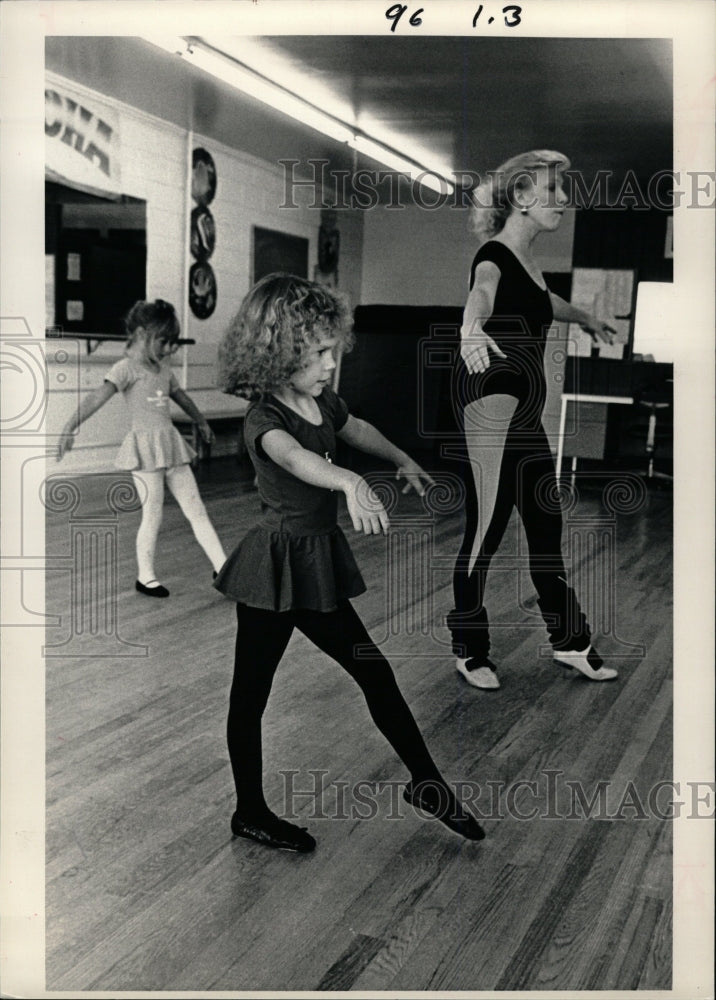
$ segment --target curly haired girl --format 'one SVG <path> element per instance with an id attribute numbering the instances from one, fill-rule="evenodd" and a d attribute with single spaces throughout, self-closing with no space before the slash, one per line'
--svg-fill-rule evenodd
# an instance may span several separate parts
<path id="1" fill-rule="evenodd" d="M 372 641 L 349 600 L 366 588 L 337 518 L 337 494 L 343 492 L 354 529 L 367 534 L 387 533 L 389 517 L 363 477 L 334 464 L 337 439 L 395 464 L 406 485 L 423 495 L 430 476 L 370 424 L 351 416 L 345 404 L 331 387 L 336 346 L 350 344 L 348 309 L 335 294 L 315 283 L 280 273 L 262 279 L 247 296 L 226 335 L 219 351 L 220 387 L 254 400 L 245 417 L 246 443 L 256 469 L 263 517 L 244 537 L 219 574 L 214 586 L 237 603 L 238 628 L 227 732 L 237 798 L 231 825 L 233 833 L 272 847 L 307 853 L 315 848 L 315 839 L 304 829 L 279 818 L 269 808 L 263 795 L 261 722 L 275 672 L 296 627 L 352 675 L 364 694 L 372 718 L 412 774 L 404 793 L 405 800 L 437 816 L 448 828 L 469 839 L 480 840 L 484 833 L 473 817 L 459 804 L 435 764 L 386 659 Z"/>

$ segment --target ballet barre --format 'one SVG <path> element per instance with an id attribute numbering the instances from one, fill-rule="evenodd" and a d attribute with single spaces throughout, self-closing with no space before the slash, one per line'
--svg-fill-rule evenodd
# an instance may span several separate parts
<path id="1" fill-rule="evenodd" d="M 85 341 L 87 355 L 91 354 L 104 341 L 125 343 L 127 339 L 126 335 L 105 333 L 70 332 L 57 327 L 48 327 L 45 331 L 45 339 L 56 339 L 79 340 Z M 180 346 L 192 345 L 197 342 L 191 338 L 179 338 L 177 342 Z"/>

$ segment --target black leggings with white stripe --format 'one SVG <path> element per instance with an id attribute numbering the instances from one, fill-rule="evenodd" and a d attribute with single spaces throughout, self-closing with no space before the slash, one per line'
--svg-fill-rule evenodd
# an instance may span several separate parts
<path id="1" fill-rule="evenodd" d="M 589 647 L 590 631 L 573 590 L 568 586 L 561 548 L 562 518 L 555 490 L 555 465 L 543 426 L 526 431 L 516 415 L 519 411 L 517 398 L 507 395 L 490 395 L 465 406 L 463 432 L 472 474 L 466 476 L 466 530 L 454 569 L 453 586 L 455 606 L 447 618 L 455 655 L 475 659 L 479 663 L 487 659 L 490 648 L 489 624 L 484 602 L 485 584 L 491 561 L 500 544 L 513 509 L 517 508 L 524 527 L 528 545 L 530 575 L 538 596 L 538 602 L 554 650 L 580 650 Z M 518 574 L 511 570 L 517 599 Z"/>

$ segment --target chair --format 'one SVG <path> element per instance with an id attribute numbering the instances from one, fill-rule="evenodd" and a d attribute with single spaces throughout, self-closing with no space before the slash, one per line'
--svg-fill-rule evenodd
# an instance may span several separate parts
<path id="1" fill-rule="evenodd" d="M 665 378 L 644 383 L 638 398 L 639 405 L 647 410 L 649 415 L 645 448 L 645 452 L 647 459 L 647 470 L 644 477 L 649 485 L 656 486 L 673 482 L 673 475 L 655 470 L 654 463 L 659 438 L 658 431 L 658 414 L 671 408 L 673 404 L 673 378 Z"/>

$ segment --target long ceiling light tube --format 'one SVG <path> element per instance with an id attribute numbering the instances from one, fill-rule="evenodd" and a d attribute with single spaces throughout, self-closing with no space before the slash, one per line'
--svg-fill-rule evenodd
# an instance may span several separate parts
<path id="1" fill-rule="evenodd" d="M 356 127 L 347 125 L 282 87 L 263 77 L 253 69 L 247 68 L 234 59 L 189 39 L 148 36 L 142 38 L 172 55 L 179 55 L 203 71 L 275 109 L 337 141 L 345 144 L 382 164 L 407 175 L 417 182 L 439 193 L 451 193 L 455 187 L 441 172 L 433 170 L 376 141 Z"/>
<path id="2" fill-rule="evenodd" d="M 190 61 L 194 65 L 217 78 L 222 80 L 254 98 L 342 143 L 351 143 L 355 134 L 342 124 L 289 92 L 277 87 L 268 81 L 237 63 L 225 59 L 192 43 L 189 50 Z"/>
<path id="3" fill-rule="evenodd" d="M 393 152 L 388 148 L 361 134 L 357 134 L 350 145 L 365 155 L 388 167 L 399 172 L 408 174 L 416 181 L 425 186 L 440 193 L 444 193 L 447 184 L 447 194 L 453 190 L 453 186 L 442 175 L 416 164 Z"/>

